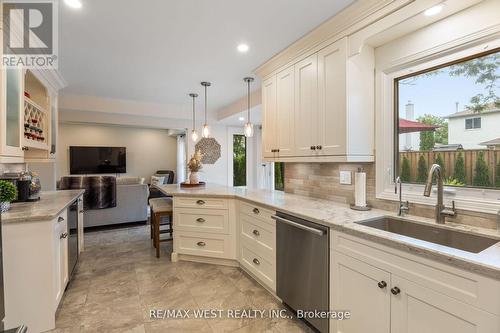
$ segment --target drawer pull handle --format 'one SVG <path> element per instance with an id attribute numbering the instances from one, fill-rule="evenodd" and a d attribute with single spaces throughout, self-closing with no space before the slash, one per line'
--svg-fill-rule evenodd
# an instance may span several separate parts
<path id="1" fill-rule="evenodd" d="M 401 291 L 398 287 L 394 287 L 391 289 L 391 293 L 394 295 L 398 295 Z"/>
<path id="2" fill-rule="evenodd" d="M 58 221 L 59 223 L 64 221 L 65 219 L 62 217 L 58 217 Z"/>
<path id="3" fill-rule="evenodd" d="M 254 258 L 253 261 L 254 264 L 259 265 L 260 265 L 260 261 L 256 258 Z"/>
<path id="4" fill-rule="evenodd" d="M 260 232 L 257 230 L 253 230 L 253 234 L 256 236 L 260 236 Z"/>
<path id="5" fill-rule="evenodd" d="M 197 243 L 198 246 L 203 247 L 207 244 L 206 243 L 201 241 Z"/>
<path id="6" fill-rule="evenodd" d="M 206 220 L 203 218 L 198 218 L 196 221 L 200 223 L 204 223 Z"/>
<path id="7" fill-rule="evenodd" d="M 254 208 L 253 211 L 254 214 L 259 214 L 260 212 L 258 208 Z"/>
<path id="8" fill-rule="evenodd" d="M 64 239 L 67 238 L 68 234 L 66 231 L 65 233 L 64 233 L 60 235 L 60 239 Z"/>
<path id="9" fill-rule="evenodd" d="M 83 210 L 81 210 L 78 212 L 83 214 L 85 211 Z"/>
<path id="10" fill-rule="evenodd" d="M 385 281 L 382 281 L 378 282 L 378 287 L 381 289 L 383 289 L 387 287 L 387 283 Z"/>
<path id="11" fill-rule="evenodd" d="M 198 200 L 196 203 L 199 205 L 204 205 L 205 203 L 205 201 L 203 200 Z"/>

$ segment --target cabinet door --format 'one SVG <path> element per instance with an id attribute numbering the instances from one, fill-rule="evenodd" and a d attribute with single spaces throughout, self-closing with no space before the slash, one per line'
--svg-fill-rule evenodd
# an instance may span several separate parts
<path id="1" fill-rule="evenodd" d="M 271 158 L 275 156 L 274 150 L 278 149 L 277 136 L 277 121 L 276 98 L 276 77 L 274 76 L 262 82 L 262 95 L 263 117 L 262 142 L 263 148 L 263 154 L 265 158 Z"/>
<path id="2" fill-rule="evenodd" d="M 333 285 L 331 289 L 331 308 L 337 310 L 348 310 L 351 314 L 351 318 L 347 320 L 331 320 L 332 332 L 353 333 L 386 333 L 390 332 L 390 293 L 389 289 L 391 276 L 390 273 L 360 261 L 337 252 L 331 252 L 332 268 L 331 280 Z M 385 284 L 385 287 L 379 287 L 378 283 Z"/>
<path id="3" fill-rule="evenodd" d="M 294 65 L 289 68 L 284 70 L 277 75 L 277 124 L 278 132 L 277 130 L 278 142 L 278 153 L 280 157 L 294 156 L 294 149 L 295 145 L 294 134 L 294 83 Z"/>
<path id="4" fill-rule="evenodd" d="M 21 69 L 13 68 L 8 68 L 2 71 L 2 87 L 4 87 L 2 93 L 4 102 L 1 108 L 1 127 L 0 131 L 2 144 L 1 145 L 0 154 L 4 156 L 19 157 L 23 157 L 22 144 L 23 133 L 22 129 L 24 118 L 24 114 L 23 73 Z"/>
<path id="5" fill-rule="evenodd" d="M 295 143 L 296 149 L 295 154 L 298 156 L 308 156 L 316 154 L 316 146 L 319 145 L 317 133 L 318 115 L 318 88 L 317 55 L 315 54 L 301 61 L 295 65 Z M 314 151 L 312 148 L 314 145 Z"/>
<path id="6" fill-rule="evenodd" d="M 53 283 L 54 297 L 54 306 L 56 309 L 62 296 L 62 291 L 61 270 L 62 272 L 61 263 L 61 241 L 60 243 L 61 225 L 57 220 L 53 222 L 53 243 L 54 265 Z"/>
<path id="7" fill-rule="evenodd" d="M 392 275 L 392 288 L 398 288 L 400 292 L 396 295 L 392 295 L 391 306 L 391 332 L 398 333 L 418 333 L 422 332 L 437 333 L 445 332 L 462 333 L 481 333 L 500 332 L 500 318 L 491 314 L 478 309 L 435 291 L 424 287 L 411 281 Z"/>
<path id="8" fill-rule="evenodd" d="M 347 114 L 346 93 L 346 39 L 342 39 L 319 51 L 318 56 L 318 94 L 319 98 L 318 113 L 318 144 L 321 146 L 320 155 L 346 155 L 346 149 L 347 123 L 346 118 Z"/>
<path id="9" fill-rule="evenodd" d="M 61 243 L 60 247 L 61 273 L 60 271 L 61 277 L 61 293 L 63 293 L 65 289 L 69 279 L 68 268 L 68 240 L 69 234 L 67 226 L 67 218 L 61 224 L 61 229 L 59 238 Z"/>

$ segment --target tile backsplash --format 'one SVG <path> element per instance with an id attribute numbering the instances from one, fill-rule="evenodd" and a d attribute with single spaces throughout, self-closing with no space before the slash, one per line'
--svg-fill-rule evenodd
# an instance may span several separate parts
<path id="1" fill-rule="evenodd" d="M 334 201 L 349 204 L 354 203 L 354 173 L 352 185 L 340 185 L 340 171 L 349 171 L 354 172 L 361 168 L 367 173 L 367 201 L 370 206 L 385 210 L 396 211 L 398 203 L 393 201 L 377 199 L 375 187 L 375 163 L 285 163 L 285 192 Z M 497 228 L 495 215 L 468 211 L 458 210 L 457 217 L 448 221 L 492 229 Z M 410 204 L 410 214 L 432 218 L 434 217 L 434 207 L 425 205 Z"/>
<path id="2" fill-rule="evenodd" d="M 24 171 L 26 167 L 25 164 L 21 163 L 17 164 L 4 164 L 0 163 L 0 175 L 4 173 L 5 172 L 17 172 Z"/>

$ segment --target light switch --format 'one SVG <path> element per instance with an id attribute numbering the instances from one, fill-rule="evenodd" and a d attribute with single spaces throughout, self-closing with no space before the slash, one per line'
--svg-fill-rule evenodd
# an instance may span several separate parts
<path id="1" fill-rule="evenodd" d="M 352 185 L 352 178 L 351 174 L 353 174 L 349 171 L 340 171 L 340 184 L 347 185 Z"/>

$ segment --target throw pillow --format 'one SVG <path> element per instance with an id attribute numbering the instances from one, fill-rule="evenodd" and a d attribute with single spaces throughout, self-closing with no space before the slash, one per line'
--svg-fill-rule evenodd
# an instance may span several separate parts
<path id="1" fill-rule="evenodd" d="M 163 177 L 151 176 L 151 182 L 150 182 L 152 186 L 156 186 L 163 185 L 164 183 L 165 177 Z"/>

